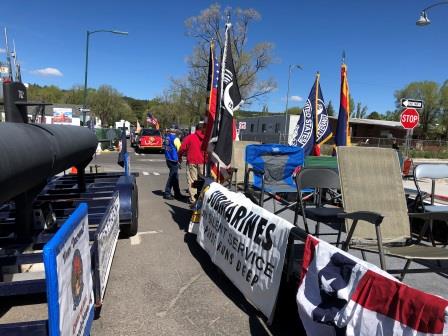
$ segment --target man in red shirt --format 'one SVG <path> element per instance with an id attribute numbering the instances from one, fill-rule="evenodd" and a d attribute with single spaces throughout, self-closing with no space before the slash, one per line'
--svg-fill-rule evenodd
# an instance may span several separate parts
<path id="1" fill-rule="evenodd" d="M 196 188 L 192 188 L 192 183 L 197 180 L 198 174 L 203 168 L 206 158 L 205 152 L 201 151 L 202 142 L 204 138 L 204 122 L 202 121 L 197 125 L 195 133 L 189 135 L 183 139 L 181 147 L 178 153 L 179 156 L 179 160 L 181 160 L 182 156 L 186 156 L 186 171 L 189 195 L 189 200 L 190 204 L 195 204 L 195 196 L 197 192 Z"/>

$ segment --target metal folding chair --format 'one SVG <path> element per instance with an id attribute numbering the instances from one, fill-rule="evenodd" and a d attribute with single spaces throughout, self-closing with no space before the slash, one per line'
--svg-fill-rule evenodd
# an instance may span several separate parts
<path id="1" fill-rule="evenodd" d="M 444 180 L 442 179 L 448 179 L 448 164 L 418 164 L 414 170 L 414 182 L 417 189 L 416 203 L 417 209 L 427 213 L 444 212 L 448 212 L 448 205 L 438 204 L 435 201 L 438 196 L 436 194 L 436 183 Z M 423 234 L 427 232 L 433 246 L 436 245 L 433 232 L 434 223 L 431 219 L 427 224 L 424 231 L 421 232 L 419 239 L 421 239 Z M 423 182 L 430 180 L 431 182 L 431 187 L 430 191 L 424 191 L 422 186 Z M 445 237 L 445 244 L 447 240 Z"/>
<path id="2" fill-rule="evenodd" d="M 249 195 L 249 186 L 254 191 L 259 193 L 258 197 L 250 197 L 256 199 L 259 205 L 263 206 L 265 201 L 272 199 L 274 200 L 274 213 L 277 214 L 294 207 L 296 204 L 295 197 L 293 197 L 294 201 L 289 201 L 288 194 L 295 194 L 297 191 L 293 175 L 297 168 L 303 166 L 304 158 L 303 149 L 298 147 L 285 145 L 273 144 L 265 144 L 261 145 L 248 145 L 246 148 L 246 163 L 244 187 L 245 193 Z M 279 209 L 275 209 L 276 200 L 283 206 Z M 251 176 L 253 179 L 251 183 Z"/>
<path id="3" fill-rule="evenodd" d="M 337 234 L 336 246 L 339 245 L 344 220 L 337 216 L 345 211 L 343 209 L 327 202 L 325 196 L 327 190 L 334 190 L 336 194 L 340 188 L 339 175 L 334 169 L 324 168 L 303 168 L 296 177 L 297 193 L 297 201 L 298 205 L 295 212 L 294 225 L 297 226 L 298 215 L 301 214 L 304 224 L 306 232 L 310 234 L 307 218 L 316 221 L 315 234 L 318 238 L 321 234 L 319 229 L 320 223 L 324 223 L 330 226 L 336 226 Z M 304 196 L 309 194 L 302 191 L 310 189 L 314 190 L 312 205 L 304 200 Z M 325 233 L 324 235 L 333 235 L 333 233 Z"/>

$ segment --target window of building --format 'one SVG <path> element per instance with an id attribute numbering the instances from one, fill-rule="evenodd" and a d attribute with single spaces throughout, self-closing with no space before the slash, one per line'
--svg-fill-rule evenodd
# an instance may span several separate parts
<path id="1" fill-rule="evenodd" d="M 275 126 L 275 133 L 278 133 L 280 128 L 280 123 L 276 123 Z"/>
<path id="2" fill-rule="evenodd" d="M 266 124 L 262 124 L 262 132 L 266 132 Z"/>
<path id="3" fill-rule="evenodd" d="M 254 131 L 254 124 L 251 124 L 250 127 L 250 132 L 253 133 Z"/>

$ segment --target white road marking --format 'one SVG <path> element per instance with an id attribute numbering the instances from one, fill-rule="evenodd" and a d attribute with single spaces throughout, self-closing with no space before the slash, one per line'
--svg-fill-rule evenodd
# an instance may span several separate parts
<path id="1" fill-rule="evenodd" d="M 158 176 L 161 174 L 158 172 L 153 172 L 153 175 Z"/>
<path id="2" fill-rule="evenodd" d="M 157 230 L 159 231 L 149 231 L 139 232 L 134 236 L 130 238 L 130 241 L 131 245 L 139 245 L 141 242 L 141 236 L 144 235 L 155 234 L 164 232 L 161 230 Z"/>
<path id="3" fill-rule="evenodd" d="M 152 234 L 163 233 L 163 231 L 162 230 L 159 230 L 155 231 L 146 231 L 136 233 L 139 235 L 147 235 Z"/>
<path id="4" fill-rule="evenodd" d="M 148 176 L 149 174 L 149 173 L 145 171 L 141 173 L 145 176 Z"/>
<path id="5" fill-rule="evenodd" d="M 130 238 L 130 241 L 131 245 L 139 245 L 141 243 L 141 239 L 139 235 L 138 234 Z"/>
<path id="6" fill-rule="evenodd" d="M 164 162 L 167 160 L 161 159 L 141 159 L 138 161 L 143 162 Z"/>

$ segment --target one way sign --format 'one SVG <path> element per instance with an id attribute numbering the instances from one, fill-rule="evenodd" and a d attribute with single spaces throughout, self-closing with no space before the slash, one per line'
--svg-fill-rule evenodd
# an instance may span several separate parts
<path id="1" fill-rule="evenodd" d="M 401 106 L 407 108 L 409 107 L 410 108 L 422 109 L 423 107 L 423 101 L 421 100 L 416 100 L 412 99 L 402 98 L 401 101 Z"/>

